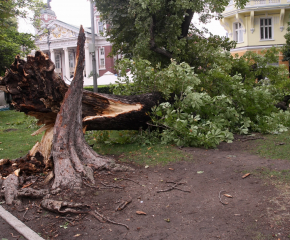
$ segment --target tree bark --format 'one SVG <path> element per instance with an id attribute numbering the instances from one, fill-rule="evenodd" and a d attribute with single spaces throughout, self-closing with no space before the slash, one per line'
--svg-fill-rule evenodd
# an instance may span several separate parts
<path id="1" fill-rule="evenodd" d="M 86 142 L 84 138 L 82 127 L 82 103 L 83 85 L 84 51 L 85 35 L 82 26 L 79 34 L 76 57 L 76 66 L 74 78 L 68 90 L 65 95 L 62 105 L 56 119 L 53 132 L 52 154 L 54 163 L 54 169 L 55 179 L 52 187 L 53 189 L 61 187 L 80 188 L 82 184 L 82 177 L 86 177 L 94 184 L 94 180 L 92 167 L 97 168 L 105 168 L 113 161 L 101 156 L 94 152 Z"/>
<path id="2" fill-rule="evenodd" d="M 59 111 L 68 87 L 65 83 L 54 71 L 55 66 L 44 53 L 37 51 L 34 58 L 33 56 L 27 56 L 27 62 L 21 59 L 17 56 L 14 62 L 6 72 L 5 77 L 0 78 L 0 89 L 10 93 L 12 97 L 12 103 L 15 109 L 25 113 L 38 119 L 38 125 L 44 124 L 48 127 L 42 129 L 34 134 L 38 134 L 49 129 L 49 125 L 54 125 L 57 114 Z M 106 94 L 95 93 L 84 90 L 82 100 L 82 117 L 87 130 L 137 130 L 141 127 L 147 127 L 146 122 L 151 119 L 147 113 L 151 111 L 151 108 L 159 103 L 164 102 L 164 100 L 159 92 L 155 92 L 147 94 L 132 96 L 121 96 Z"/>
<path id="3" fill-rule="evenodd" d="M 4 166 L 0 166 L 1 176 L 8 176 L 16 166 L 29 175 L 41 171 L 50 171 L 53 167 L 55 179 L 52 188 L 65 187 L 72 188 L 81 187 L 83 176 L 94 183 L 93 169 L 104 169 L 122 170 L 126 169 L 116 164 L 110 159 L 99 155 L 91 149 L 85 141 L 82 131 L 89 130 L 135 130 L 147 126 L 146 122 L 150 119 L 148 115 L 152 107 L 164 101 L 160 93 L 156 92 L 135 96 L 122 96 L 94 93 L 87 91 L 83 91 L 83 76 L 84 46 L 85 36 L 81 28 L 78 42 L 77 57 L 77 62 L 74 79 L 69 88 L 54 71 L 55 66 L 45 54 L 39 51 L 34 56 L 27 56 L 27 62 L 17 56 L 10 69 L 6 71 L 5 77 L 0 78 L 0 88 L 11 94 L 14 108 L 38 119 L 38 125 L 44 125 L 31 135 L 39 134 L 45 131 L 40 143 L 36 143 L 26 156 L 15 161 L 10 161 Z M 39 164 L 41 169 L 37 169 Z"/>

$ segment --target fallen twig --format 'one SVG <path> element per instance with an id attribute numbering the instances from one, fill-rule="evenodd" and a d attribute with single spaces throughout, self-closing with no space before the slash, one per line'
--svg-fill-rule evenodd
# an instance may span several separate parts
<path id="1" fill-rule="evenodd" d="M 14 236 L 12 232 L 11 234 L 13 238 L 19 238 L 20 236 L 21 235 L 15 236 Z"/>
<path id="2" fill-rule="evenodd" d="M 114 188 L 125 189 L 123 187 L 112 185 L 108 185 L 102 182 L 100 183 L 107 188 Z"/>
<path id="3" fill-rule="evenodd" d="M 129 231 L 129 227 L 125 224 L 115 222 L 107 218 L 106 218 L 101 214 L 95 210 L 94 212 L 90 212 L 90 214 L 91 214 L 95 217 L 100 221 L 99 217 L 105 221 L 113 224 L 123 226 L 127 228 Z M 97 215 L 98 217 L 95 216 Z"/>
<path id="4" fill-rule="evenodd" d="M 225 205 L 229 204 L 227 202 L 223 202 L 221 198 L 221 193 L 223 192 L 227 192 L 223 190 L 219 192 L 219 198 L 220 202 L 224 205 Z"/>
<path id="5" fill-rule="evenodd" d="M 26 213 L 28 212 L 29 208 L 27 207 L 23 215 L 23 219 L 27 221 L 30 221 L 30 219 L 25 218 Z"/>
<path id="6" fill-rule="evenodd" d="M 174 185 L 167 189 L 163 190 L 158 190 L 157 193 L 163 192 L 167 192 L 172 190 L 175 189 L 181 191 L 190 193 L 190 191 L 186 190 L 184 190 L 176 187 L 179 185 L 186 184 L 184 183 L 178 183 L 174 182 L 166 181 L 166 183 L 170 183 L 174 184 Z"/>
<path id="7" fill-rule="evenodd" d="M 115 211 L 120 211 L 124 209 L 128 204 L 132 202 L 132 199 L 131 199 L 127 201 L 124 201 L 117 207 Z"/>

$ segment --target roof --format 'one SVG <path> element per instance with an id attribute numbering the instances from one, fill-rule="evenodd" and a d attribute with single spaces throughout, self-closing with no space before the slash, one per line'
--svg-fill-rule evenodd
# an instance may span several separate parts
<path id="1" fill-rule="evenodd" d="M 65 26 L 71 29 L 77 31 L 75 32 L 79 32 L 79 28 L 81 27 L 77 26 L 74 25 L 70 24 L 69 24 L 60 20 L 57 19 L 52 22 L 56 23 L 58 22 Z M 83 27 L 85 32 L 85 33 L 90 34 L 91 34 L 91 28 L 89 27 Z M 96 33 L 95 36 L 98 36 Z"/>

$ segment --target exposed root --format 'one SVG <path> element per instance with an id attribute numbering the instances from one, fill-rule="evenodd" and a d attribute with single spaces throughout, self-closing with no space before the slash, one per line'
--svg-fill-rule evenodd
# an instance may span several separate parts
<path id="1" fill-rule="evenodd" d="M 86 213 L 90 210 L 90 206 L 79 203 L 75 203 L 62 201 L 59 201 L 51 199 L 43 199 L 40 206 L 47 210 L 58 213 L 63 213 L 61 214 L 68 213 L 72 213 L 77 214 Z"/>

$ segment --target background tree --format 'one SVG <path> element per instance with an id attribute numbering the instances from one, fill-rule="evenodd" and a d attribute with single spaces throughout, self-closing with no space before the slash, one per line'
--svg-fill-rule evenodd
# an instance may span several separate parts
<path id="1" fill-rule="evenodd" d="M 6 1 L 1 1 L 0 6 L 0 75 L 4 75 L 5 69 L 10 66 L 14 59 L 17 54 L 24 56 L 28 54 L 34 47 L 35 49 L 33 34 L 21 33 L 18 30 L 17 17 L 24 18 L 29 18 L 29 12 L 33 11 L 37 17 L 40 8 L 43 4 L 38 0 L 8 0 Z"/>
<path id="2" fill-rule="evenodd" d="M 288 21 L 288 25 L 286 34 L 284 35 L 286 42 L 287 43 L 283 46 L 282 50 L 283 56 L 283 61 L 289 61 L 290 63 L 290 24 Z M 289 69 L 290 71 L 290 68 Z"/>
<path id="3" fill-rule="evenodd" d="M 113 55 L 119 53 L 123 54 L 127 57 L 137 56 L 148 60 L 154 64 L 160 62 L 166 66 L 170 63 L 171 58 L 175 59 L 179 62 L 185 61 L 192 66 L 197 65 L 203 57 L 196 53 L 195 43 L 203 41 L 206 46 L 221 47 L 228 50 L 234 46 L 235 42 L 230 42 L 228 38 L 216 36 L 205 37 L 204 32 L 197 29 L 192 23 L 193 14 L 199 14 L 201 22 L 205 23 L 214 17 L 218 18 L 229 2 L 229 0 L 199 0 L 195 1 L 191 0 L 179 1 L 159 0 L 155 1 L 119 0 L 108 1 L 104 0 L 97 0 L 96 5 L 101 14 L 103 20 L 110 25 L 107 34 L 113 44 Z M 236 4 L 241 7 L 248 1 L 246 0 L 238 0 Z"/>

